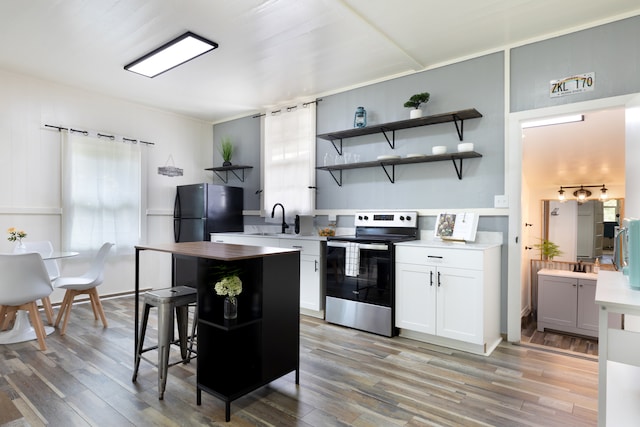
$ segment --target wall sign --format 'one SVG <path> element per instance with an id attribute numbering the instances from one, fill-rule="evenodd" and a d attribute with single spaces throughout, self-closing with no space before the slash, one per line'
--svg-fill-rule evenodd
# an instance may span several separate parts
<path id="1" fill-rule="evenodd" d="M 595 72 L 591 72 L 589 73 L 579 74 L 556 80 L 550 80 L 550 97 L 560 97 L 594 90 L 595 82 Z"/>

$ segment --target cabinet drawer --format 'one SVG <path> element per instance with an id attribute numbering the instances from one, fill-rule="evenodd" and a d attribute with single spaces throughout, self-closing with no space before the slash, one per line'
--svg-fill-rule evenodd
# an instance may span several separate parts
<path id="1" fill-rule="evenodd" d="M 440 248 L 418 247 L 396 246 L 396 262 L 425 265 L 440 265 L 444 266 L 468 269 L 482 269 L 484 255 L 482 251 L 472 250 Z"/>
<path id="2" fill-rule="evenodd" d="M 320 247 L 321 245 L 319 241 L 315 240 L 289 239 L 279 239 L 279 247 L 283 248 L 296 249 L 300 250 L 301 254 L 308 255 L 320 255 Z"/>

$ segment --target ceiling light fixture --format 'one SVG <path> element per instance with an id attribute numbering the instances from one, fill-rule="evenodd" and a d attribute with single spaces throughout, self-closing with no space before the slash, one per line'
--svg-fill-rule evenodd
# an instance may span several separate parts
<path id="1" fill-rule="evenodd" d="M 125 66 L 124 69 L 151 78 L 155 77 L 167 71 L 206 53 L 217 48 L 218 44 L 190 32 L 187 32 L 180 36 L 138 59 Z"/>
<path id="2" fill-rule="evenodd" d="M 600 188 L 600 200 L 606 200 L 608 197 L 606 185 L 591 185 L 569 186 L 561 186 L 558 192 L 558 198 L 561 202 L 566 200 L 565 193 L 564 189 L 572 189 L 574 188 L 579 190 L 574 191 L 573 194 L 577 199 L 579 203 L 583 203 L 586 199 L 592 195 L 591 191 L 585 188 Z"/>
<path id="3" fill-rule="evenodd" d="M 524 130 L 524 128 L 538 127 L 552 125 L 569 123 L 576 122 L 584 121 L 584 115 L 578 115 L 563 116 L 546 119 L 537 120 L 525 122 L 524 121 L 521 126 Z"/>

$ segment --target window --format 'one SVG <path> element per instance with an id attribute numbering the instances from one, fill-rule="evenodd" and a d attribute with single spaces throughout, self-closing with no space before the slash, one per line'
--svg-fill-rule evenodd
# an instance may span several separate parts
<path id="1" fill-rule="evenodd" d="M 278 114 L 266 114 L 264 125 L 264 153 L 263 162 L 264 180 L 263 184 L 264 192 L 264 209 L 268 211 L 276 203 L 281 203 L 285 206 L 287 215 L 292 216 L 296 214 L 312 214 L 315 207 L 315 191 L 311 187 L 315 187 L 315 158 L 316 124 L 315 103 L 307 103 L 303 106 L 284 108 Z"/>
<path id="2" fill-rule="evenodd" d="M 618 220 L 617 213 L 618 215 L 618 201 L 614 199 L 612 200 L 608 200 L 603 203 L 603 218 L 604 222 L 617 222 Z"/>
<path id="3" fill-rule="evenodd" d="M 64 143 L 63 178 L 63 246 L 66 250 L 83 251 L 95 251 L 105 242 L 115 243 L 118 252 L 133 252 L 133 246 L 138 243 L 140 232 L 140 198 L 141 155 L 139 145 L 71 133 L 66 135 Z"/>

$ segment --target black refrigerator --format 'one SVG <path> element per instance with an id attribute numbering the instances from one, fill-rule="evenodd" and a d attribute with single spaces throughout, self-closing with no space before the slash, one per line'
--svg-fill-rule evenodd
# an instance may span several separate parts
<path id="1" fill-rule="evenodd" d="M 174 238 L 176 242 L 209 241 L 211 232 L 218 232 L 243 231 L 243 188 L 203 183 L 190 185 L 178 186 L 174 204 Z"/>

